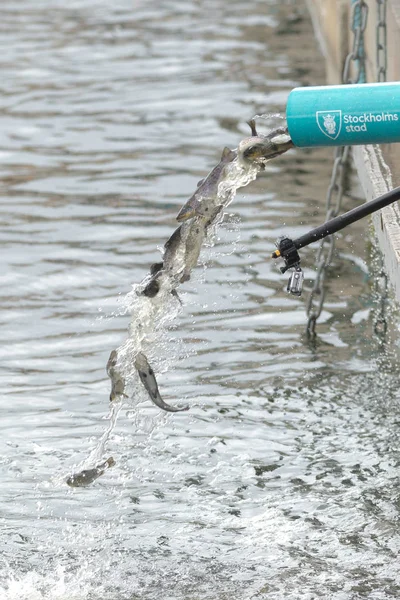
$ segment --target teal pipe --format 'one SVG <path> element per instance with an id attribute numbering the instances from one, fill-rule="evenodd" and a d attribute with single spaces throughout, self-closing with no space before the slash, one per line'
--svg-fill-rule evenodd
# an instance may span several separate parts
<path id="1" fill-rule="evenodd" d="M 357 84 L 295 88 L 289 95 L 287 106 L 287 122 L 289 133 L 294 144 L 300 147 L 357 145 L 400 142 L 400 82 L 368 84 Z"/>

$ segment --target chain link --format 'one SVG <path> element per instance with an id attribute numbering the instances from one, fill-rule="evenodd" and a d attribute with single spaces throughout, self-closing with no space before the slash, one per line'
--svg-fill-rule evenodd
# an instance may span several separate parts
<path id="1" fill-rule="evenodd" d="M 342 83 L 346 84 L 353 83 L 358 83 L 365 80 L 364 32 L 367 26 L 368 12 L 368 6 L 364 0 L 357 0 L 353 3 L 352 12 L 352 25 L 351 29 L 354 35 L 353 46 L 346 58 L 342 76 Z M 335 247 L 335 237 L 331 235 L 321 240 L 316 260 L 317 271 L 315 280 L 306 304 L 306 311 L 308 319 L 306 330 L 308 337 L 315 337 L 316 323 L 322 312 L 326 292 L 325 287 L 326 272 L 332 259 Z M 326 200 L 326 221 L 338 215 L 341 210 L 342 199 L 344 194 L 344 185 L 348 163 L 350 146 L 336 147 L 334 162 L 330 184 L 327 191 Z M 356 77 L 351 79 L 351 69 L 355 69 Z"/>
<path id="2" fill-rule="evenodd" d="M 352 10 L 352 23 L 351 30 L 354 36 L 352 51 L 347 55 L 343 72 L 342 83 L 356 83 L 365 82 L 365 63 L 364 40 L 364 33 L 367 25 L 368 15 L 368 6 L 364 0 L 357 0 L 353 3 Z M 356 71 L 355 70 L 356 75 L 352 79 L 350 76 L 350 72 L 352 63 Z"/>
<path id="3" fill-rule="evenodd" d="M 377 71 L 377 82 L 385 82 L 387 78 L 387 33 L 386 16 L 387 0 L 377 0 L 377 10 L 378 14 L 376 34 L 376 49 L 377 53 L 376 57 Z"/>
<path id="4" fill-rule="evenodd" d="M 364 35 L 368 18 L 368 6 L 364 0 L 354 0 L 352 7 L 352 24 L 351 29 L 354 35 L 352 51 L 346 56 L 342 77 L 342 84 L 359 83 L 365 82 L 365 68 Z M 327 269 L 332 259 L 335 247 L 335 239 L 333 235 L 322 240 L 317 254 L 316 262 L 317 274 L 306 305 L 308 319 L 307 330 L 308 335 L 314 337 L 315 333 L 316 323 L 321 314 L 326 293 L 325 282 Z M 344 193 L 344 184 L 348 162 L 350 147 L 338 147 L 335 152 L 335 156 L 331 179 L 326 198 L 326 221 L 338 215 L 341 209 L 342 198 Z M 387 0 L 377 0 L 376 52 L 377 76 L 377 82 L 387 81 L 387 23 L 386 18 Z M 379 301 L 374 320 L 374 332 L 380 339 L 384 338 L 387 330 L 386 309 L 388 290 L 388 278 L 382 267 L 376 282 L 377 296 Z M 354 76 L 350 77 L 353 69 Z"/>
<path id="5" fill-rule="evenodd" d="M 374 332 L 381 345 L 385 343 L 387 328 L 387 320 L 386 316 L 387 302 L 389 290 L 388 277 L 385 271 L 383 258 L 380 254 L 380 274 L 375 278 L 374 285 L 375 292 L 374 295 L 377 305 L 374 311 Z M 387 33 L 386 16 L 387 0 L 377 0 L 377 18 L 376 41 L 376 54 L 377 76 L 377 81 L 380 82 L 386 81 L 387 77 Z"/>
<path id="6" fill-rule="evenodd" d="M 379 340 L 380 344 L 384 344 L 385 340 L 386 340 L 387 326 L 386 312 L 389 288 L 388 290 L 388 278 L 384 269 L 382 257 L 380 258 L 381 264 L 381 270 L 378 276 L 374 280 L 374 299 L 377 305 L 373 315 L 374 327 L 374 332 L 377 339 Z"/>
<path id="7" fill-rule="evenodd" d="M 322 312 L 325 296 L 325 289 L 324 285 L 325 281 L 326 271 L 332 259 L 335 247 L 335 236 L 331 235 L 322 239 L 319 248 L 316 261 L 317 271 L 315 280 L 306 304 L 306 312 L 308 317 L 308 321 L 306 330 L 308 336 L 315 336 L 315 331 L 316 323 Z M 336 148 L 335 157 L 330 184 L 328 188 L 326 199 L 326 221 L 337 216 L 340 212 L 343 194 L 345 171 L 347 167 L 350 147 L 346 146 Z"/>
<path id="8" fill-rule="evenodd" d="M 346 57 L 342 77 L 342 84 L 359 83 L 365 82 L 365 68 L 364 35 L 368 18 L 368 6 L 364 0 L 355 0 L 352 7 L 352 31 L 354 36 L 352 49 Z M 332 259 L 335 247 L 335 239 L 333 235 L 321 240 L 316 260 L 316 266 L 317 270 L 315 280 L 306 305 L 308 319 L 307 328 L 307 334 L 311 337 L 315 336 L 316 323 L 322 312 L 326 293 L 325 284 L 327 270 Z M 326 202 L 326 221 L 338 215 L 341 209 L 341 205 L 344 192 L 344 184 L 348 162 L 350 147 L 337 147 L 335 155 L 330 184 L 327 191 Z M 387 0 L 377 0 L 376 56 L 378 82 L 386 81 L 387 75 L 387 25 L 386 18 Z M 374 330 L 379 339 L 384 339 L 387 330 L 386 309 L 388 290 L 388 279 L 383 267 L 376 281 L 377 296 L 379 300 L 374 319 Z M 354 74 L 351 78 L 352 69 Z"/>

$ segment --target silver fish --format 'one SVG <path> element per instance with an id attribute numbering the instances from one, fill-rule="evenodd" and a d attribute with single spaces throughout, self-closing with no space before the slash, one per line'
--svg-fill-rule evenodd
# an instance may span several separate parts
<path id="1" fill-rule="evenodd" d="M 223 207 L 218 205 L 211 210 L 209 216 L 205 218 L 198 216 L 192 219 L 191 221 L 183 223 L 183 227 L 187 226 L 188 230 L 185 240 L 184 269 L 180 281 L 182 283 L 189 280 L 191 271 L 197 264 L 200 253 L 208 228 L 214 221 L 217 216 L 221 211 Z"/>
<path id="2" fill-rule="evenodd" d="M 66 481 L 67 484 L 72 487 L 84 487 L 89 485 L 103 474 L 109 468 L 115 465 L 115 460 L 111 457 L 105 461 L 94 468 L 81 471 L 81 472 L 71 475 Z"/>
<path id="3" fill-rule="evenodd" d="M 178 285 L 190 279 L 191 270 L 196 266 L 203 242 L 209 225 L 215 216 L 215 209 L 208 218 L 196 217 L 189 221 L 182 223 L 173 233 L 164 246 L 163 262 L 153 264 L 150 269 L 152 277 L 150 281 L 143 290 L 143 294 L 149 297 L 155 297 L 161 289 L 164 275 L 168 277 L 168 286 L 173 288 L 171 293 L 175 294 L 179 298 L 175 289 Z"/>
<path id="4" fill-rule="evenodd" d="M 256 128 L 254 119 L 247 123 L 251 126 L 252 136 L 241 141 L 237 149 L 239 161 L 243 163 L 254 163 L 263 166 L 270 160 L 294 147 L 294 145 L 290 137 L 287 127 L 281 127 L 273 130 L 266 135 L 258 134 Z"/>
<path id="5" fill-rule="evenodd" d="M 210 213 L 210 200 L 214 209 L 218 195 L 218 186 L 223 180 L 226 173 L 226 166 L 234 160 L 237 155 L 236 151 L 230 149 L 225 147 L 222 153 L 220 161 L 216 167 L 208 174 L 206 178 L 200 181 L 196 191 L 180 210 L 176 218 L 180 222 L 192 218 L 196 215 L 200 215 L 204 217 L 209 217 Z"/>
<path id="6" fill-rule="evenodd" d="M 196 266 L 205 236 L 209 220 L 201 217 L 196 217 L 192 220 L 181 224 L 172 235 L 165 245 L 164 259 L 163 262 L 165 271 L 172 279 L 176 278 L 178 282 L 182 283 L 190 279 L 190 272 Z"/>
<path id="7" fill-rule="evenodd" d="M 135 358 L 135 366 L 138 372 L 140 379 L 154 404 L 163 410 L 169 412 L 177 412 L 189 410 L 188 406 L 180 408 L 173 407 L 164 402 L 159 392 L 158 386 L 153 369 L 150 366 L 146 356 L 140 351 Z"/>
<path id="8" fill-rule="evenodd" d="M 201 249 L 207 230 L 207 222 L 201 217 L 195 217 L 190 223 L 188 234 L 185 242 L 184 269 L 180 281 L 182 283 L 189 280 L 191 271 L 197 264 Z"/>
<path id="9" fill-rule="evenodd" d="M 163 282 L 163 277 L 167 274 L 169 278 L 168 281 L 170 285 L 174 274 L 177 275 L 177 266 L 181 263 L 178 256 L 179 252 L 184 253 L 184 241 L 181 235 L 181 226 L 179 226 L 173 233 L 164 245 L 163 262 L 153 264 L 150 268 L 151 279 L 144 289 L 142 294 L 148 297 L 152 298 L 156 296 L 160 290 Z M 172 293 L 179 299 L 177 293 L 173 288 Z"/>
<path id="10" fill-rule="evenodd" d="M 167 241 L 164 246 L 163 261 L 163 269 L 169 274 L 173 274 L 176 267 L 179 263 L 179 254 L 184 252 L 185 248 L 186 236 L 187 230 L 181 224 L 173 233 Z"/>
<path id="11" fill-rule="evenodd" d="M 125 393 L 125 380 L 120 374 L 116 367 L 118 356 L 117 351 L 113 350 L 110 355 L 106 367 L 106 371 L 111 380 L 111 386 L 110 401 L 112 402 L 122 396 L 126 398 L 128 397 Z"/>

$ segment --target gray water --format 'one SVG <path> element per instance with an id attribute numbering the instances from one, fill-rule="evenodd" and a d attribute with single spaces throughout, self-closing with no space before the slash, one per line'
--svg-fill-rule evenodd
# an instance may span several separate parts
<path id="1" fill-rule="evenodd" d="M 0 159 L 1 169 L 1 392 L 0 600 L 251 599 L 382 599 L 399 597 L 399 466 L 398 318 L 389 300 L 389 335 L 383 340 L 373 332 L 379 304 L 373 285 L 378 269 L 367 221 L 350 227 L 339 239 L 316 343 L 305 339 L 305 299 L 285 295 L 286 278 L 269 258 L 277 237 L 285 232 L 295 236 L 321 222 L 333 156 L 331 150 L 293 150 L 267 166 L 265 173 L 238 194 L 192 280 L 179 288 L 184 307 L 153 351 L 162 397 L 172 404 L 189 403 L 189 413 L 164 415 L 141 393 L 122 409 L 106 449 L 118 463 L 88 489 L 69 489 L 64 479 L 94 451 L 108 426 L 110 384 L 104 369 L 110 352 L 124 341 L 135 316 L 129 313 L 131 286 L 141 281 L 176 225 L 175 216 L 198 182 L 217 162 L 224 146 L 234 148 L 249 131 L 244 122 L 255 114 L 283 113 L 288 93 L 294 86 L 324 82 L 323 64 L 303 5 L 270 0 L 214 1 L 42 0 L 1 3 Z M 315 275 L 315 246 L 302 252 L 309 288 Z M 355 180 L 344 210 L 361 201 Z"/>

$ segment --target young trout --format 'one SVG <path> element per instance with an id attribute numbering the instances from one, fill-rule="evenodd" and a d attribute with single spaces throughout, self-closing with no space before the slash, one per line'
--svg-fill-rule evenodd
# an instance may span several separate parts
<path id="1" fill-rule="evenodd" d="M 159 392 L 158 386 L 153 369 L 150 366 L 146 356 L 140 351 L 135 358 L 135 366 L 138 372 L 139 376 L 153 403 L 161 409 L 167 412 L 177 412 L 189 410 L 188 406 L 180 408 L 174 407 L 164 402 Z"/>
<path id="2" fill-rule="evenodd" d="M 282 127 L 272 130 L 267 135 L 257 133 L 255 122 L 256 121 L 252 120 L 248 123 L 252 132 L 252 136 L 241 141 L 237 149 L 238 159 L 242 164 L 249 164 L 254 163 L 263 167 L 269 161 L 290 149 L 295 147 L 289 135 L 287 127 Z"/>
<path id="3" fill-rule="evenodd" d="M 98 478 L 103 475 L 105 471 L 115 465 L 115 460 L 111 457 L 105 461 L 94 468 L 81 471 L 81 472 L 71 475 L 65 482 L 71 487 L 84 487 L 89 485 Z"/>
<path id="4" fill-rule="evenodd" d="M 197 215 L 210 218 L 212 210 L 214 212 L 218 201 L 218 191 L 219 185 L 224 179 L 226 175 L 226 166 L 234 160 L 237 155 L 236 151 L 230 149 L 225 147 L 222 153 L 220 161 L 216 167 L 207 175 L 205 179 L 201 180 L 195 192 L 182 208 L 176 217 L 179 222 L 185 221 Z"/>
<path id="5" fill-rule="evenodd" d="M 125 380 L 120 374 L 116 367 L 118 356 L 117 351 L 113 350 L 110 355 L 107 364 L 106 371 L 111 381 L 110 403 L 123 397 L 127 398 L 128 397 L 125 393 Z"/>

